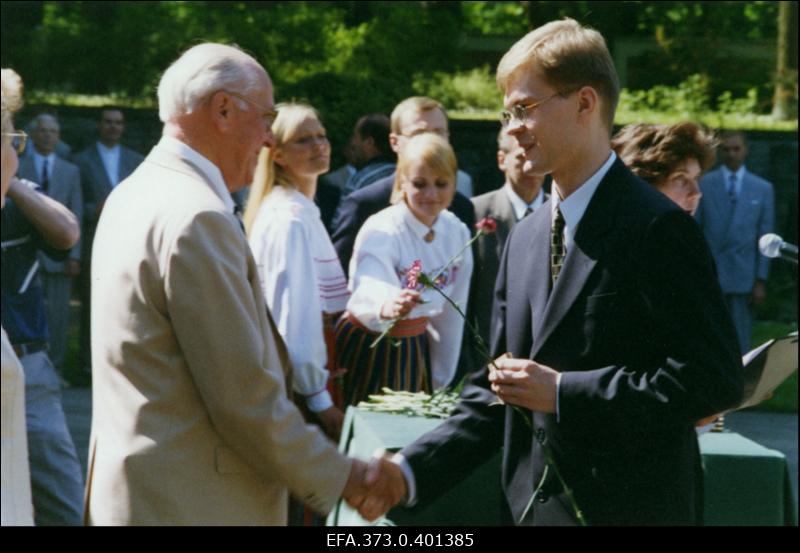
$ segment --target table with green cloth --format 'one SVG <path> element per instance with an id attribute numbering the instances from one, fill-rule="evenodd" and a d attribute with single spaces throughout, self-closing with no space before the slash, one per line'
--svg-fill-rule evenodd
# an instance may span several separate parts
<path id="1" fill-rule="evenodd" d="M 704 469 L 705 493 L 705 525 L 797 525 L 797 520 L 785 456 L 779 452 L 768 449 L 736 433 L 704 433 L 699 439 Z M 466 479 L 435 501 L 423 508 L 395 507 L 383 518 L 371 524 L 451 526 L 491 526 L 511 523 L 500 484 L 501 451 L 499 451 L 488 461 L 478 468 Z M 343 453 L 368 461 L 376 449 L 398 450 L 442 423 L 442 419 L 435 419 L 366 411 L 352 406 L 347 412 L 339 448 Z M 328 517 L 327 524 L 331 526 L 359 526 L 369 524 L 342 500 Z"/>

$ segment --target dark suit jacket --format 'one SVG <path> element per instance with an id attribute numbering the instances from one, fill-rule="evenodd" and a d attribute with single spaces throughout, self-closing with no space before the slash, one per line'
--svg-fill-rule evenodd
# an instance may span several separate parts
<path id="1" fill-rule="evenodd" d="M 492 218 L 498 223 L 496 232 L 481 237 L 475 242 L 473 250 L 475 265 L 470 292 L 469 306 L 470 320 L 475 321 L 483 339 L 488 345 L 490 337 L 490 327 L 495 285 L 500 266 L 500 261 L 505 243 L 511 230 L 517 222 L 516 214 L 505 190 L 501 188 L 473 198 L 476 220 L 480 221 L 484 218 Z M 550 195 L 544 194 L 544 200 L 548 199 Z"/>
<path id="2" fill-rule="evenodd" d="M 320 217 L 329 235 L 333 233 L 333 220 L 341 199 L 341 189 L 337 186 L 329 182 L 324 176 L 318 179 L 316 194 L 314 200 L 320 211 Z"/>
<path id="3" fill-rule="evenodd" d="M 346 274 L 349 274 L 349 264 L 356 237 L 361 227 L 367 218 L 390 205 L 390 199 L 395 177 L 392 175 L 367 186 L 350 194 L 341 201 L 333 225 L 334 231 L 332 237 L 333 243 Z M 476 222 L 474 208 L 470 200 L 461 194 L 457 192 L 449 209 L 472 231 Z"/>
<path id="4" fill-rule="evenodd" d="M 414 471 L 419 499 L 424 503 L 446 490 L 504 445 L 501 481 L 515 522 L 543 525 L 576 523 L 552 469 L 537 503 L 521 518 L 546 465 L 542 444 L 548 444 L 558 468 L 590 524 L 693 524 L 696 520 L 696 494 L 700 488 L 700 461 L 694 421 L 733 405 L 742 395 L 742 371 L 734 331 L 717 283 L 710 252 L 696 223 L 673 203 L 634 176 L 618 159 L 600 184 L 585 213 L 552 294 L 549 273 L 550 202 L 516 225 L 507 242 L 498 279 L 493 326 L 493 353 L 508 352 L 560 370 L 560 416 L 533 413 L 533 428 L 512 408 L 491 405 L 497 398 L 490 392 L 486 369 L 474 372 L 453 417 L 402 451 Z"/>

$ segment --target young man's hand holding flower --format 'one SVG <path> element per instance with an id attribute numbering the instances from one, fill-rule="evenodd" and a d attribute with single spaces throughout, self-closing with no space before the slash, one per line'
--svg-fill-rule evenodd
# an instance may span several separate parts
<path id="1" fill-rule="evenodd" d="M 527 359 L 515 359 L 508 356 L 503 356 L 495 360 L 496 370 L 490 370 L 489 379 L 492 389 L 502 401 L 508 404 L 520 406 L 541 413 L 556 413 L 556 405 L 557 385 L 559 373 L 551 368 Z"/>

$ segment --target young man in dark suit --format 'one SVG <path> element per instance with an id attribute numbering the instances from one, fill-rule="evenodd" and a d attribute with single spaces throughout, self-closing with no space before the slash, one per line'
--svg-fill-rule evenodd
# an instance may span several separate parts
<path id="1" fill-rule="evenodd" d="M 495 362 L 497 369 L 475 371 L 452 418 L 393 457 L 386 456 L 374 464 L 396 471 L 393 485 L 383 486 L 360 507 L 369 519 L 405 497 L 408 503 L 426 503 L 438 496 L 504 446 L 501 481 L 516 524 L 557 525 L 585 522 L 594 525 L 695 524 L 702 473 L 694 422 L 735 404 L 742 394 L 742 371 L 734 330 L 716 280 L 712 258 L 698 226 L 689 215 L 634 175 L 612 153 L 609 140 L 619 88 L 616 72 L 602 36 L 566 18 L 537 28 L 512 47 L 499 64 L 497 81 L 504 93 L 505 123 L 525 151 L 526 165 L 554 178 L 551 200 L 515 226 L 508 239 L 498 275 L 492 337 L 494 355 L 511 354 Z"/>

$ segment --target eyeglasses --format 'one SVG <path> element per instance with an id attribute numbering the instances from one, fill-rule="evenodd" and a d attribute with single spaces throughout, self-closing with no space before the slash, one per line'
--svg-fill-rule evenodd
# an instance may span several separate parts
<path id="1" fill-rule="evenodd" d="M 225 90 L 223 91 L 262 110 L 262 117 L 266 126 L 271 127 L 278 115 L 278 111 L 273 109 L 268 109 L 259 103 L 245 96 L 235 92 Z"/>
<path id="2" fill-rule="evenodd" d="M 10 133 L 2 133 L 2 136 L 7 137 L 12 137 L 11 145 L 15 150 L 18 155 L 23 153 L 25 150 L 28 137 L 26 133 L 22 131 Z"/>
<path id="3" fill-rule="evenodd" d="M 502 111 L 500 116 L 502 125 L 505 128 L 509 126 L 512 121 L 516 120 L 523 124 L 529 122 L 532 112 L 537 108 L 549 100 L 557 96 L 565 97 L 579 89 L 575 88 L 570 90 L 557 92 L 541 100 L 535 101 L 525 104 L 516 104 L 509 110 Z"/>

